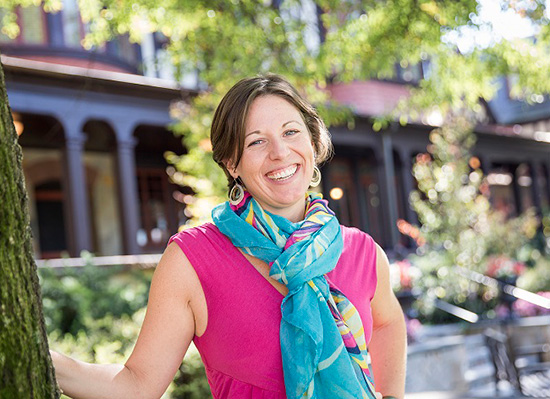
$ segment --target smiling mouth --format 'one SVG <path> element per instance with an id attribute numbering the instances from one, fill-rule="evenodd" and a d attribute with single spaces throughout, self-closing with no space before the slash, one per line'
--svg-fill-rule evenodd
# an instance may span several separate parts
<path id="1" fill-rule="evenodd" d="M 266 175 L 269 179 L 277 181 L 283 181 L 288 179 L 292 177 L 296 172 L 298 168 L 298 164 L 295 164 L 277 171 L 269 173 Z"/>

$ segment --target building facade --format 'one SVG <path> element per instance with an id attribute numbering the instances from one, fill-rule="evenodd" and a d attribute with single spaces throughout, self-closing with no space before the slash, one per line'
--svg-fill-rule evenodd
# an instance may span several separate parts
<path id="1" fill-rule="evenodd" d="M 30 201 L 31 220 L 37 258 L 51 258 L 65 255 L 78 256 L 83 249 L 102 255 L 157 253 L 162 251 L 168 239 L 190 216 L 185 206 L 192 194 L 190 189 L 172 184 L 168 176 L 176 171 L 166 164 L 163 154 L 168 150 L 181 154 L 186 150 L 168 128 L 173 121 L 169 112 L 174 103 L 184 102 L 197 93 L 199 84 L 195 76 L 187 76 L 184 81 L 175 82 L 169 68 L 154 60 L 162 56 L 162 38 L 151 34 L 139 47 L 123 36 L 93 51 L 85 51 L 80 44 L 86 30 L 80 19 L 75 0 L 64 0 L 64 11 L 48 15 L 36 6 L 19 10 L 21 34 L 15 41 L 0 34 L 0 50 L 5 71 L 9 98 L 24 154 L 23 164 Z M 357 125 L 353 130 L 343 127 L 331 128 L 336 157 L 323 168 L 322 188 L 343 224 L 356 226 L 368 232 L 387 250 L 410 246 L 408 239 L 400 234 L 397 225 L 399 219 L 415 224 L 416 218 L 408 203 L 408 195 L 416 187 L 411 171 L 415 157 L 426 151 L 431 126 L 423 123 L 392 127 L 382 132 L 373 132 L 371 118 L 392 106 L 406 91 L 403 84 L 421 77 L 421 69 L 398 70 L 396 81 L 373 81 L 334 85 L 330 88 L 334 99 L 354 107 Z M 496 100 L 487 105 L 490 124 L 478 127 L 475 153 L 489 178 L 493 205 L 516 215 L 534 205 L 541 212 L 549 209 L 550 200 L 550 108 L 545 102 L 529 107 L 519 99 L 510 98 L 505 83 Z"/>

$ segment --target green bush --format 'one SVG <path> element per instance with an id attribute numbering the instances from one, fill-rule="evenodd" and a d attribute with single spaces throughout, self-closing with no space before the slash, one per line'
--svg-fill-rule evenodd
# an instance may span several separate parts
<path id="1" fill-rule="evenodd" d="M 547 257 L 540 256 L 533 267 L 528 269 L 518 280 L 517 285 L 522 288 L 532 292 L 550 291 L 550 259 Z"/>
<path id="2" fill-rule="evenodd" d="M 150 270 L 128 270 L 122 267 L 103 267 L 93 266 L 90 258 L 89 265 L 77 268 L 52 269 L 45 267 L 39 269 L 43 300 L 43 308 L 48 332 L 49 342 L 52 349 L 86 362 L 105 364 L 115 363 L 123 365 L 129 356 L 136 341 L 144 318 L 151 277 Z M 167 392 L 163 395 L 162 399 L 201 399 L 211 397 L 203 365 L 197 351 L 192 345 Z"/>
<path id="3" fill-rule="evenodd" d="M 125 315 L 130 316 L 147 304 L 151 276 L 151 272 L 143 271 L 128 270 L 120 266 L 93 266 L 91 263 L 83 267 L 65 268 L 56 269 L 45 267 L 39 269 L 45 320 L 48 333 L 58 330 L 62 334 L 68 333 L 75 335 L 82 331 L 86 332 L 92 322 L 110 316 L 117 318 Z"/>

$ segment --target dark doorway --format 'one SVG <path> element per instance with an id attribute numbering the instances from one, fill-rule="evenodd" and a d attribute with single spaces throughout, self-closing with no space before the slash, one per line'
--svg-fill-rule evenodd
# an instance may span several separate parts
<path id="1" fill-rule="evenodd" d="M 40 253 L 42 258 L 53 258 L 60 257 L 62 253 L 67 251 L 67 245 L 65 232 L 64 205 L 62 188 L 60 182 L 54 180 L 35 186 L 35 194 L 38 224 Z"/>

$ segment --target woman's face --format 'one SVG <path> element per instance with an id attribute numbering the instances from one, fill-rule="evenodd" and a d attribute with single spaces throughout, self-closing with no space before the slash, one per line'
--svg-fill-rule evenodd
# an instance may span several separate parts
<path id="1" fill-rule="evenodd" d="M 245 134 L 243 154 L 239 164 L 236 169 L 229 161 L 227 167 L 233 178 L 240 177 L 248 192 L 269 212 L 283 216 L 295 222 L 303 219 L 305 208 L 305 193 L 309 187 L 313 172 L 314 162 L 314 151 L 310 134 L 299 111 L 290 103 L 277 95 L 265 95 L 254 100 L 250 107 L 245 124 Z"/>

